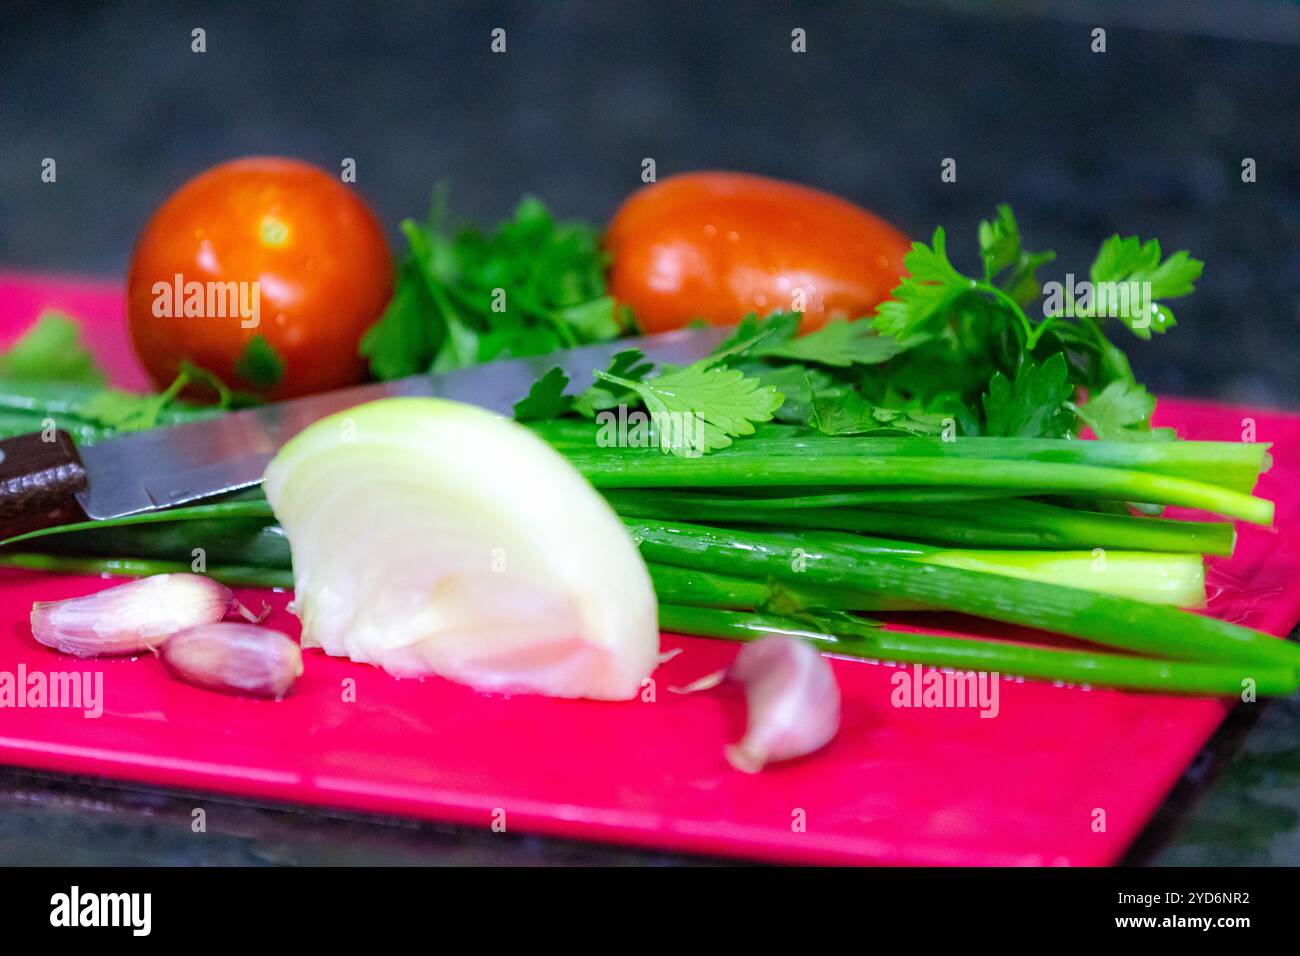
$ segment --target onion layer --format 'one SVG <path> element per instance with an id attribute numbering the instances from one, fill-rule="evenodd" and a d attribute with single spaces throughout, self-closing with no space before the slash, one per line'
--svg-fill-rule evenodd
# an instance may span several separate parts
<path id="1" fill-rule="evenodd" d="M 563 457 L 522 426 L 481 409 L 440 399 L 398 398 L 361 405 L 315 423 L 286 444 L 265 471 L 265 493 L 290 541 L 295 577 L 295 608 L 303 623 L 302 645 L 377 665 L 400 677 L 436 674 L 489 690 L 607 699 L 632 699 L 656 664 L 658 650 L 657 609 L 650 578 L 636 548 L 610 507 Z"/>

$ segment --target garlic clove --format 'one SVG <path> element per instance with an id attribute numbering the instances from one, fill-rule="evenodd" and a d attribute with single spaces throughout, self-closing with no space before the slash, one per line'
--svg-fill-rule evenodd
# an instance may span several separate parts
<path id="1" fill-rule="evenodd" d="M 32 632 L 37 641 L 60 652 L 82 657 L 116 656 L 137 654 L 155 648 L 171 635 L 184 629 L 221 620 L 236 603 L 230 590 L 209 578 L 197 574 L 176 573 L 152 576 L 105 589 L 89 595 L 59 601 L 34 603 L 31 613 Z"/>
<path id="2" fill-rule="evenodd" d="M 159 656 L 165 668 L 177 679 L 205 689 L 232 694 L 281 700 L 304 671 L 300 646 L 283 633 L 261 626 L 236 622 L 223 622 L 198 626 L 173 635 L 160 647 Z"/>
<path id="3" fill-rule="evenodd" d="M 727 677 L 743 685 L 747 706 L 746 732 L 742 740 L 726 748 L 726 757 L 733 767 L 747 773 L 756 773 L 770 762 L 793 759 L 813 752 L 828 744 L 839 730 L 841 696 L 830 662 L 812 646 L 798 639 L 781 635 L 770 635 L 743 647 L 728 670 Z"/>

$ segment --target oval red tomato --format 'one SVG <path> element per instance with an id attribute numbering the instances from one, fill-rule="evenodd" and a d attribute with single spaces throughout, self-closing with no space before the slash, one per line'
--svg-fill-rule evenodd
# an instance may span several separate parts
<path id="1" fill-rule="evenodd" d="M 128 272 L 127 319 L 137 357 L 160 387 L 172 382 L 183 359 L 209 370 L 231 385 L 280 399 L 353 384 L 363 380 L 366 366 L 356 351 L 360 337 L 382 312 L 392 292 L 393 267 L 379 223 L 364 202 L 336 177 L 301 161 L 279 158 L 247 158 L 219 165 L 184 184 L 157 210 L 137 241 Z"/>
<path id="2" fill-rule="evenodd" d="M 632 308 L 641 327 L 649 333 L 679 327 L 699 318 L 717 324 L 735 323 L 748 312 L 803 311 L 805 332 L 833 318 L 857 318 L 874 310 L 898 283 L 910 243 L 902 233 L 873 214 L 845 200 L 813 188 L 754 175 L 720 172 L 701 172 L 677 176 L 643 188 L 624 203 L 612 221 L 605 241 L 613 259 L 610 276 L 611 295 Z"/>

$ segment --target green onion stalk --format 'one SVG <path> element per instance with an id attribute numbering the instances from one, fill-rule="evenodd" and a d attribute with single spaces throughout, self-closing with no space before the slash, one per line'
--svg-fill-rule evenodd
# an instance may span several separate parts
<path id="1" fill-rule="evenodd" d="M 939 438 L 830 436 L 803 428 L 768 424 L 759 427 L 758 433 L 708 455 L 710 459 L 791 457 L 804 461 L 810 475 L 816 473 L 816 460 L 825 457 L 856 457 L 865 459 L 931 457 L 954 461 L 1001 461 L 1083 465 L 1180 477 L 1248 493 L 1271 464 L 1268 443 L 1200 441 L 1129 442 L 1081 440 L 963 437 L 948 441 Z M 601 448 L 598 442 L 599 427 L 591 422 L 555 421 L 535 423 L 529 426 L 571 458 L 607 454 L 641 461 L 662 455 L 657 448 Z"/>
<path id="2" fill-rule="evenodd" d="M 10 539 L 9 545 L 38 546 L 41 550 L 80 556 L 102 554 L 188 562 L 198 546 L 209 563 L 288 569 L 291 563 L 289 544 L 265 501 L 250 500 L 201 505 L 131 516 L 109 522 L 92 521 L 33 532 Z M 1108 551 L 1100 552 L 957 549 L 854 535 L 852 545 L 867 552 L 898 555 L 922 564 L 942 565 L 1029 580 L 1040 580 L 1181 607 L 1198 607 L 1204 603 L 1204 568 L 1199 554 Z M 883 603 L 878 595 L 874 608 L 907 609 L 916 603 L 896 599 Z"/>
<path id="3" fill-rule="evenodd" d="M 794 534 L 711 527 L 671 522 L 624 519 L 645 560 L 743 577 L 768 578 L 793 584 L 863 591 L 914 602 L 927 608 L 960 612 L 997 621 L 1055 632 L 1113 648 L 1158 657 L 1209 662 L 1271 664 L 1294 669 L 1300 667 L 1300 648 L 1249 628 L 1167 607 L 1077 588 L 936 564 L 922 564 L 910 557 L 858 545 L 851 534 L 824 532 Z"/>
<path id="4" fill-rule="evenodd" d="M 1106 548 L 1230 555 L 1236 537 L 1231 523 L 1185 521 L 1086 511 L 1022 499 L 988 500 L 978 504 L 943 502 L 866 502 L 859 506 L 855 494 L 760 499 L 693 492 L 607 490 L 606 497 L 622 516 L 667 520 L 853 531 L 975 547 L 1026 548 Z M 806 505 L 818 499 L 828 502 L 822 507 Z"/>
<path id="5" fill-rule="evenodd" d="M 1212 483 L 1144 471 L 1054 462 L 971 459 L 956 465 L 937 456 L 870 458 L 839 454 L 810 459 L 795 455 L 766 458 L 717 454 L 693 458 L 663 455 L 657 457 L 570 453 L 570 461 L 599 489 L 638 488 L 710 488 L 784 486 L 815 481 L 828 486 L 955 486 L 1010 488 L 1025 496 L 1072 494 L 1119 501 L 1135 501 L 1192 508 L 1263 525 L 1272 524 L 1273 502 Z"/>
<path id="6" fill-rule="evenodd" d="M 144 577 L 158 574 L 191 573 L 195 570 L 191 562 L 157 559 L 53 554 L 34 552 L 6 552 L 0 555 L 0 566 L 45 572 L 76 574 L 99 574 L 115 576 Z M 226 585 L 289 589 L 293 589 L 293 574 L 291 570 L 247 565 L 224 564 L 206 566 L 202 573 Z"/>
<path id="7" fill-rule="evenodd" d="M 827 613 L 826 607 L 874 603 L 845 597 L 840 589 L 803 588 L 782 592 L 763 582 L 697 572 L 671 566 L 651 565 L 651 572 L 661 601 L 701 598 L 697 587 L 688 592 L 665 583 L 685 575 L 704 580 L 736 582 L 718 598 L 743 605 L 775 602 L 820 602 L 814 611 L 793 611 L 784 615 L 750 609 L 741 611 L 674 603 L 660 603 L 660 625 L 669 632 L 746 642 L 771 634 L 784 634 L 806 640 L 829 653 L 857 658 L 984 671 L 1082 685 L 1196 695 L 1236 695 L 1249 685 L 1263 696 L 1286 696 L 1297 690 L 1296 669 L 1278 665 L 1193 663 L 1040 647 L 988 640 L 886 630 L 865 619 Z M 0 555 L 0 565 L 41 571 L 136 576 L 192 571 L 187 562 L 130 558 L 83 557 L 19 552 Z M 208 565 L 206 574 L 228 585 L 290 589 L 294 585 L 291 570 L 235 565 Z"/>
<path id="8" fill-rule="evenodd" d="M 1020 440 L 833 439 L 767 425 L 751 440 L 695 460 L 635 449 L 597 449 L 580 423 L 539 429 L 598 487 L 622 516 L 649 566 L 667 629 L 732 638 L 774 627 L 798 626 L 835 642 L 838 653 L 949 666 L 974 666 L 1069 682 L 1199 693 L 1237 693 L 1244 675 L 1256 680 L 1260 693 L 1285 693 L 1296 681 L 1300 649 L 1251 630 L 1158 604 L 1197 605 L 1203 598 L 1202 554 L 1230 554 L 1234 534 L 1228 522 L 1183 522 L 1067 507 L 1024 496 L 1062 496 L 1181 505 L 1261 523 L 1271 522 L 1272 505 L 1248 494 L 1267 458 L 1264 446 L 1180 442 L 1141 444 Z M 134 575 L 190 570 L 194 548 L 203 548 L 209 576 L 233 585 L 292 587 L 289 545 L 264 499 L 251 497 L 36 532 L 7 541 L 0 564 L 38 569 Z M 887 632 L 845 612 L 946 609 L 1067 635 L 1147 658 L 1034 648 L 985 641 Z"/>
<path id="9" fill-rule="evenodd" d="M 670 632 L 748 642 L 775 633 L 804 639 L 830 653 L 880 661 L 921 664 L 1113 688 L 1157 690 L 1167 693 L 1234 696 L 1249 688 L 1264 696 L 1291 695 L 1297 687 L 1296 669 L 1282 665 L 1189 663 L 1082 651 L 1064 650 L 994 641 L 885 630 L 843 615 L 835 617 L 815 614 L 794 617 L 763 613 L 741 612 L 667 604 L 660 606 L 660 625 Z"/>

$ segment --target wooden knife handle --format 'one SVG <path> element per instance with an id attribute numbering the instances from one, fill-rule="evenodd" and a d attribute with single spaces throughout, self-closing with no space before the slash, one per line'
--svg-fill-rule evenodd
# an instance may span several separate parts
<path id="1" fill-rule="evenodd" d="M 0 539 L 51 526 L 85 519 L 85 515 L 74 495 L 87 487 L 87 474 L 70 436 L 61 430 L 50 433 L 25 434 L 0 441 Z"/>

